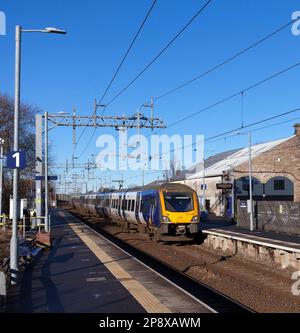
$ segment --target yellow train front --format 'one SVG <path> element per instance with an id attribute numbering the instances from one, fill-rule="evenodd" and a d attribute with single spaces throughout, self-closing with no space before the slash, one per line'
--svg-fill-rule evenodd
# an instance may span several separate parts
<path id="1" fill-rule="evenodd" d="M 153 187 L 145 188 L 137 194 L 140 199 L 141 204 L 137 218 L 139 223 L 147 225 L 150 232 L 158 239 L 166 240 L 171 239 L 177 240 L 194 238 L 198 234 L 200 218 L 200 213 L 197 194 L 195 191 L 186 185 L 166 183 Z"/>

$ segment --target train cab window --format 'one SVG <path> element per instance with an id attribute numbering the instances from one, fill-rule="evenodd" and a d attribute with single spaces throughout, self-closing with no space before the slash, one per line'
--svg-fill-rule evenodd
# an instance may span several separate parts
<path id="1" fill-rule="evenodd" d="M 186 193 L 164 193 L 164 199 L 166 210 L 172 212 L 188 212 L 193 210 L 193 199 L 192 194 Z"/>

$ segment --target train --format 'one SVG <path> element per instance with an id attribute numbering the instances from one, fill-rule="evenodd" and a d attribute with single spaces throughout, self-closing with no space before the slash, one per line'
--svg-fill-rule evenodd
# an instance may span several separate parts
<path id="1" fill-rule="evenodd" d="M 198 234 L 200 219 L 200 212 L 197 193 L 191 188 L 182 184 L 164 183 L 157 185 L 150 185 L 133 189 L 107 192 L 91 193 L 71 196 L 68 201 L 74 209 L 89 214 L 106 217 L 122 225 L 126 228 L 130 228 L 135 227 L 139 231 L 147 234 L 156 241 L 163 240 L 193 239 Z"/>

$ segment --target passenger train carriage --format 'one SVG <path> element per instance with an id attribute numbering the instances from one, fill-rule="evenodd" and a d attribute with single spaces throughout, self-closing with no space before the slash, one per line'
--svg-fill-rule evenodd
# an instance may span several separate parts
<path id="1" fill-rule="evenodd" d="M 148 233 L 157 240 L 171 238 L 193 238 L 198 232 L 198 227 L 200 220 L 200 214 L 197 195 L 195 191 L 186 185 L 165 183 L 160 185 L 143 187 L 125 191 L 104 192 L 74 196 L 71 197 L 72 204 L 76 209 L 84 211 L 91 214 L 105 216 L 126 226 L 134 225 L 141 231 Z"/>

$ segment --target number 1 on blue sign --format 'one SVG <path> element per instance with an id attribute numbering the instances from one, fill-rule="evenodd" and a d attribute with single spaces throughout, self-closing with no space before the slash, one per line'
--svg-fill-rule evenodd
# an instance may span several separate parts
<path id="1" fill-rule="evenodd" d="M 20 167 L 20 154 L 21 153 L 17 152 L 11 156 L 16 160 L 16 164 L 15 164 L 17 169 L 18 168 Z"/>

